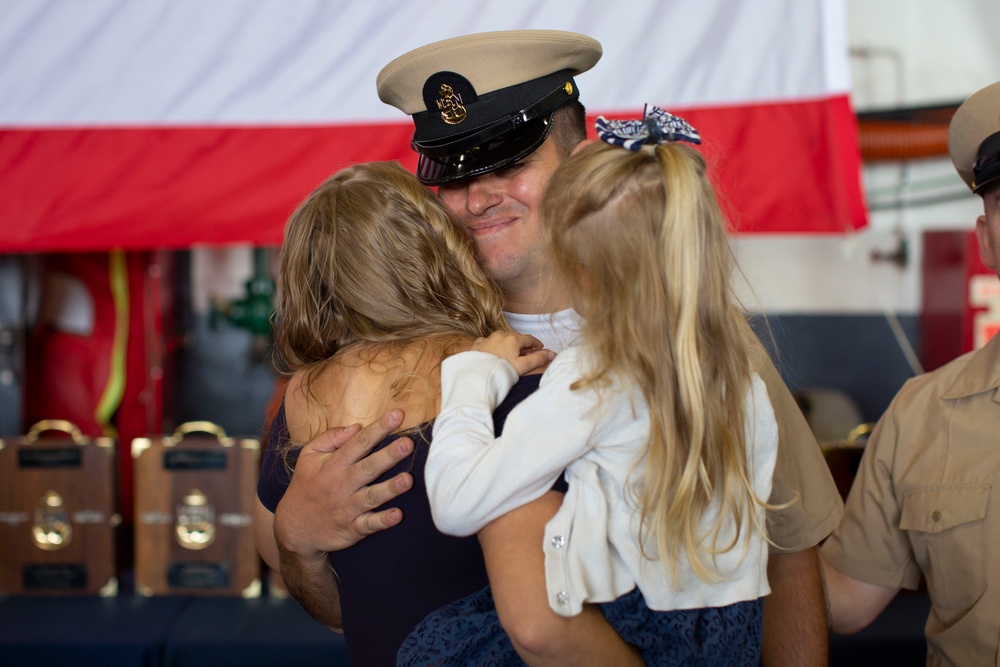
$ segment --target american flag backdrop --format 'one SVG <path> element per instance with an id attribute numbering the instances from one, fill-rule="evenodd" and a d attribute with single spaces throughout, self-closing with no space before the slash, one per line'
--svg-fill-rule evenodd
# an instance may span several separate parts
<path id="1" fill-rule="evenodd" d="M 627 4 L 582 0 L 488 0 L 460 3 L 437 0 L 142 0 L 0 0 L 0 253 L 169 248 L 236 243 L 279 245 L 285 221 L 297 202 L 334 170 L 361 160 L 398 160 L 413 169 L 410 119 L 376 98 L 375 75 L 394 57 L 429 42 L 462 34 L 508 29 L 555 29 L 582 32 L 601 41 L 605 54 L 594 69 L 576 78 L 590 117 L 640 118 L 645 102 L 684 116 L 700 133 L 720 193 L 738 231 L 746 233 L 832 233 L 866 225 L 855 117 L 850 105 L 845 0 L 630 0 Z"/>

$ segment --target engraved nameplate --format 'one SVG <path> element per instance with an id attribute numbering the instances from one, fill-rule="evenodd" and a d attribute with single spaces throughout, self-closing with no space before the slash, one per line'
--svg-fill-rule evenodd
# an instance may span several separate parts
<path id="1" fill-rule="evenodd" d="M 24 591 L 53 590 L 79 590 L 86 589 L 88 580 L 86 564 L 26 564 L 21 572 Z"/>
<path id="2" fill-rule="evenodd" d="M 215 589 L 227 589 L 230 585 L 230 565 L 223 563 L 175 563 L 168 564 L 167 577 L 167 583 L 172 588 Z"/>
<path id="3" fill-rule="evenodd" d="M 18 452 L 18 467 L 23 468 L 79 468 L 82 464 L 82 450 L 79 446 L 63 448 L 21 448 Z"/>
<path id="4" fill-rule="evenodd" d="M 226 466 L 226 452 L 218 450 L 174 450 L 163 452 L 163 466 L 165 470 L 224 470 Z"/>

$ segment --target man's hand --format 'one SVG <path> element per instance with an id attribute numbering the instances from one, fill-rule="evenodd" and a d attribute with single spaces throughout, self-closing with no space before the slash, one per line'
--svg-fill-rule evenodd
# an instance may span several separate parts
<path id="1" fill-rule="evenodd" d="M 391 508 L 377 512 L 371 511 L 410 489 L 413 482 L 410 473 L 401 473 L 389 480 L 376 484 L 370 483 L 413 451 L 413 442 L 408 438 L 401 438 L 382 450 L 371 454 L 373 447 L 401 424 L 404 415 L 398 410 L 392 410 L 377 421 L 363 428 L 356 426 L 331 429 L 321 434 L 305 445 L 299 455 L 291 481 L 275 512 L 274 535 L 281 550 L 306 556 L 345 549 L 371 534 L 398 524 L 403 519 L 401 509 Z"/>
<path id="2" fill-rule="evenodd" d="M 525 375 L 550 363 L 555 355 L 552 351 L 544 349 L 543 342 L 531 335 L 497 331 L 486 338 L 479 338 L 473 344 L 471 349 L 490 353 L 509 361 L 521 376 Z"/>
<path id="3" fill-rule="evenodd" d="M 279 571 L 290 593 L 311 616 L 334 631 L 343 631 L 339 594 L 334 574 L 327 561 L 327 553 L 348 548 L 370 534 L 396 525 L 403 519 L 401 510 L 392 508 L 378 512 L 371 511 L 410 489 L 414 480 L 407 472 L 377 484 L 370 483 L 414 451 L 410 438 L 401 438 L 382 450 L 371 454 L 373 447 L 402 423 L 403 413 L 395 409 L 364 429 L 356 426 L 330 429 L 306 444 L 301 451 L 289 485 L 272 518 L 259 503 L 257 517 L 262 527 L 255 529 L 258 548 L 267 562 L 279 561 Z M 269 541 L 264 528 L 270 521 L 272 528 Z"/>

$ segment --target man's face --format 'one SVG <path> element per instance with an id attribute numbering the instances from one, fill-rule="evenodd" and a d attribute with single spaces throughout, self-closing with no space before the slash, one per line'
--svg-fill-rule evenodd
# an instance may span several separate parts
<path id="1" fill-rule="evenodd" d="M 984 214 L 977 219 L 977 234 L 981 259 L 984 265 L 998 272 L 1000 277 L 1000 184 L 985 192 L 983 196 L 984 204 Z"/>
<path id="2" fill-rule="evenodd" d="M 481 260 L 488 272 L 499 282 L 510 302 L 517 299 L 517 295 L 536 289 L 542 275 L 543 261 L 537 215 L 541 193 L 561 159 L 551 136 L 536 151 L 510 167 L 459 182 L 440 186 L 438 190 L 441 199 L 471 233 Z"/>

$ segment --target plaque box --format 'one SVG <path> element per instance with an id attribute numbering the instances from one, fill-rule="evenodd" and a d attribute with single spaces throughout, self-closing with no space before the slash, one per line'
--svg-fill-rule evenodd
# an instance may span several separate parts
<path id="1" fill-rule="evenodd" d="M 118 585 L 115 567 L 115 527 L 121 522 L 116 510 L 116 450 L 114 440 L 106 437 L 90 438 L 83 436 L 75 425 L 62 419 L 37 422 L 25 436 L 0 440 L 0 593 L 21 595 L 116 594 Z"/>
<path id="2" fill-rule="evenodd" d="M 190 422 L 180 426 L 173 435 L 132 440 L 132 450 L 135 472 L 135 573 L 136 593 L 143 596 L 166 595 L 210 595 L 256 597 L 260 594 L 261 567 L 253 536 L 252 515 L 255 499 L 260 446 L 258 440 L 229 438 L 220 427 L 209 422 Z"/>

